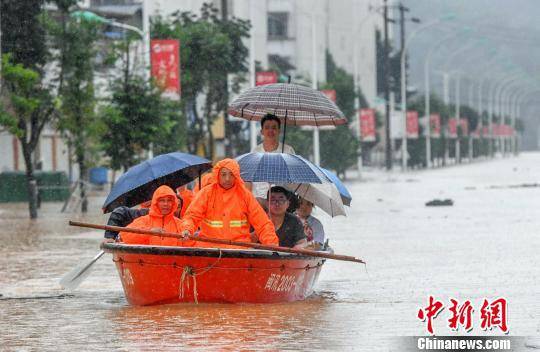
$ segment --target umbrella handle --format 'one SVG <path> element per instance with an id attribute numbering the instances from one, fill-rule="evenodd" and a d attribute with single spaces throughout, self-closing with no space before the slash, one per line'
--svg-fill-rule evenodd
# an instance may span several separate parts
<path id="1" fill-rule="evenodd" d="M 281 153 L 284 153 L 285 142 L 286 136 L 287 120 L 287 116 L 288 112 L 286 109 L 285 113 L 284 122 L 284 131 L 282 145 L 282 149 Z"/>

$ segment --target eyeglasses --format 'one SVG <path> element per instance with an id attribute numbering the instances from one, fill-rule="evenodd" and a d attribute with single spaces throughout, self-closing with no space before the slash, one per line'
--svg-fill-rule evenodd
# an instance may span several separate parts
<path id="1" fill-rule="evenodd" d="M 287 201 L 287 199 L 272 199 L 271 198 L 270 203 L 274 204 L 281 205 L 285 204 Z"/>

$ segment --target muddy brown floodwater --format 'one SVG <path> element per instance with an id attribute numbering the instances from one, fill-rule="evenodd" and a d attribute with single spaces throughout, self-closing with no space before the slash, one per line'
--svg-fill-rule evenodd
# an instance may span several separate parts
<path id="1" fill-rule="evenodd" d="M 347 262 L 328 261 L 323 268 L 314 295 L 305 301 L 285 304 L 188 304 L 148 307 L 133 307 L 127 304 L 110 255 L 106 255 L 98 262 L 89 278 L 73 293 L 65 293 L 58 285 L 59 278 L 79 262 L 90 258 L 98 252 L 102 233 L 67 226 L 68 219 L 104 223 L 107 219 L 98 212 L 103 198 L 92 198 L 92 212 L 86 216 L 59 213 L 62 204 L 44 204 L 37 221 L 29 221 L 25 204 L 0 204 L 0 349 L 10 351 L 28 351 L 117 350 L 124 351 L 215 350 L 390 351 L 402 350 L 396 342 L 398 336 L 426 335 L 426 325 L 417 318 L 418 309 L 426 306 L 430 294 L 443 303 L 454 297 L 461 302 L 469 299 L 475 308 L 472 332 L 452 331 L 448 326 L 448 309 L 433 321 L 436 335 L 502 335 L 497 329 L 481 331 L 478 316 L 482 299 L 507 298 L 510 336 L 526 336 L 529 346 L 540 346 L 536 337 L 540 335 L 540 186 L 540 154 L 523 154 L 518 157 L 421 172 L 398 173 L 364 172 L 362 182 L 352 180 L 347 183 L 354 198 L 347 217 L 330 218 L 320 215 L 336 253 L 354 255 L 367 260 L 367 267 Z M 425 202 L 437 198 L 454 200 L 452 207 L 425 207 Z"/>

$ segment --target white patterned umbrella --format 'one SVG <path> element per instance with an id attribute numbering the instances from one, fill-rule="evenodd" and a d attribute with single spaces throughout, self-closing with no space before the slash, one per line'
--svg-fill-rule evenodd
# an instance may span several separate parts
<path id="1" fill-rule="evenodd" d="M 251 88 L 245 91 L 229 105 L 228 113 L 233 116 L 252 121 L 259 121 L 268 113 L 274 114 L 284 122 L 289 125 L 307 125 L 316 126 L 341 125 L 346 123 L 347 121 L 344 115 L 336 105 L 321 92 L 305 86 L 287 83 L 275 83 Z"/>
<path id="2" fill-rule="evenodd" d="M 305 183 L 295 184 L 289 183 L 282 186 L 295 193 L 301 197 L 309 201 L 332 217 L 341 215 L 346 216 L 346 214 L 340 193 L 333 183 L 314 184 L 310 183 Z"/>

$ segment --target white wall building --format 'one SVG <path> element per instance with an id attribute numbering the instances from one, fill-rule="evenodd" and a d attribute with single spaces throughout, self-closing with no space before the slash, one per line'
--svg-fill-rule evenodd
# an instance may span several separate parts
<path id="1" fill-rule="evenodd" d="M 376 94 L 376 58 L 375 27 L 380 25 L 383 18 L 375 11 L 382 4 L 379 0 L 230 0 L 227 3 L 229 15 L 244 19 L 250 19 L 250 13 L 255 35 L 255 58 L 265 69 L 277 56 L 287 59 L 295 68 L 294 73 L 310 79 L 312 75 L 313 56 L 312 43 L 312 17 L 315 21 L 317 73 L 319 83 L 326 80 L 326 66 L 325 53 L 327 49 L 331 52 L 338 66 L 342 67 L 356 77 L 369 103 L 374 105 Z M 205 0 L 187 0 L 179 2 L 175 0 L 154 0 L 148 2 L 149 14 L 153 15 L 157 13 L 166 16 L 178 10 L 198 13 Z M 207 0 L 217 8 L 221 8 L 222 0 Z"/>
<path id="2" fill-rule="evenodd" d="M 285 59 L 296 68 L 291 72 L 293 77 L 300 75 L 311 81 L 313 64 L 312 35 L 312 19 L 315 20 L 317 78 L 320 84 L 326 80 L 326 65 L 325 50 L 329 50 L 338 65 L 354 75 L 370 105 L 375 106 L 376 90 L 376 60 L 375 27 L 381 27 L 382 18 L 375 10 L 381 6 L 382 0 L 227 0 L 228 15 L 244 19 L 251 19 L 255 41 L 255 58 L 265 70 L 277 59 Z M 43 133 L 35 159 L 42 162 L 43 170 L 61 170 L 69 174 L 69 157 L 67 147 L 59 136 L 50 129 Z M 119 21 L 124 21 L 140 27 L 141 0 L 86 0 L 80 2 L 80 7 L 88 7 L 106 17 L 108 13 Z M 216 8 L 221 9 L 222 0 L 146 0 L 149 14 L 167 16 L 177 11 L 190 11 L 198 14 L 203 3 L 213 3 Z M 0 171 L 11 170 L 24 170 L 21 148 L 7 132 L 1 132 L 0 137 Z M 99 94 L 103 94 L 104 80 L 98 77 L 97 88 Z"/>

